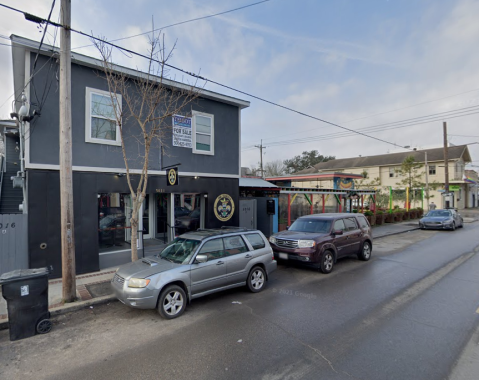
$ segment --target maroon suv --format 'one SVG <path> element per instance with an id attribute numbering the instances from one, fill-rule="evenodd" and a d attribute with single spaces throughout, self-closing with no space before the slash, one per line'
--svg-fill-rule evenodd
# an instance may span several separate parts
<path id="1" fill-rule="evenodd" d="M 285 231 L 274 234 L 269 239 L 276 259 L 283 260 L 292 260 L 317 267 L 324 273 L 330 273 L 338 258 L 356 254 L 360 260 L 366 261 L 370 259 L 372 250 L 372 230 L 364 214 L 332 214 L 317 214 L 300 217 Z"/>

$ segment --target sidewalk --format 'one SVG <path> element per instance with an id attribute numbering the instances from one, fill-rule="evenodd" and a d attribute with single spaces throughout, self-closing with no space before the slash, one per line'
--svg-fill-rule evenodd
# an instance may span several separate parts
<path id="1" fill-rule="evenodd" d="M 110 289 L 110 282 L 117 268 L 113 267 L 93 273 L 80 275 L 76 277 L 78 302 L 62 304 L 62 279 L 54 279 L 49 281 L 49 308 L 52 315 L 56 315 L 77 310 L 99 304 L 116 300 Z M 416 230 L 418 229 L 418 219 L 396 223 L 389 223 L 379 226 L 373 226 L 373 235 L 374 239 L 380 239 L 389 236 Z M 7 309 L 6 301 L 2 298 L 0 290 L 0 329 L 8 328 Z M 461 211 L 465 223 L 470 223 L 479 220 L 479 209 L 469 209 Z M 145 248 L 145 255 L 152 254 Z"/>

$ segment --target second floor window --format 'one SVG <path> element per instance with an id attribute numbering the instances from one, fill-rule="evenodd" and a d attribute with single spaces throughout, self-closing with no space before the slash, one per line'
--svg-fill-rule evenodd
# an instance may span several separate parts
<path id="1" fill-rule="evenodd" d="M 193 138 L 193 153 L 199 154 L 214 155 L 214 116 L 210 114 L 201 113 L 193 111 L 193 132 L 192 130 Z"/>
<path id="2" fill-rule="evenodd" d="M 115 107 L 121 107 L 121 96 L 117 95 L 113 103 L 109 92 L 90 88 L 86 88 L 86 107 L 85 140 L 86 142 L 112 145 L 121 145 L 120 132 L 117 123 Z M 117 100 L 119 104 L 116 104 Z"/>
<path id="3" fill-rule="evenodd" d="M 390 167 L 389 170 L 389 177 L 391 178 L 395 176 L 395 169 L 392 167 Z"/>
<path id="4" fill-rule="evenodd" d="M 429 165 L 429 175 L 436 175 L 436 166 L 434 165 Z"/>

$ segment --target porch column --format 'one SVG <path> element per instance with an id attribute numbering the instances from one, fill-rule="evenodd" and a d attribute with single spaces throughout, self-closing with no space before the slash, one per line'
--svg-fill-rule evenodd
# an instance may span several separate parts
<path id="1" fill-rule="evenodd" d="M 364 196 L 362 193 L 361 198 L 361 213 L 365 212 L 364 211 Z"/>
<path id="2" fill-rule="evenodd" d="M 325 196 L 326 195 L 322 194 L 322 213 L 325 213 Z"/>
<path id="3" fill-rule="evenodd" d="M 310 198 L 311 202 L 310 209 L 310 214 L 313 214 L 314 210 L 313 209 L 313 194 L 311 194 L 311 200 Z"/>
<path id="4" fill-rule="evenodd" d="M 339 213 L 343 212 L 342 211 L 342 194 L 339 194 Z"/>

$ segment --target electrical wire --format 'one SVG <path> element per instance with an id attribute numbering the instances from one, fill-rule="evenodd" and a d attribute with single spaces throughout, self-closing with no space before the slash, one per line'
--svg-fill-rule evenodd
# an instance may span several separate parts
<path id="1" fill-rule="evenodd" d="M 471 115 L 479 113 L 479 106 L 472 106 L 470 107 L 466 107 L 459 109 L 437 113 L 399 121 L 361 128 L 361 131 L 370 133 L 375 132 L 379 132 L 424 124 L 442 120 Z M 310 136 L 298 139 L 290 140 L 292 139 L 274 141 L 268 144 L 268 147 L 280 146 L 303 143 L 314 141 L 319 141 L 340 138 L 353 136 L 354 134 L 347 132 L 339 132 L 335 133 L 314 136 Z M 242 149 L 242 151 L 252 150 L 254 146 L 247 146 Z M 449 135 L 453 137 L 458 135 Z"/>
<path id="2" fill-rule="evenodd" d="M 300 115 L 350 132 L 353 134 L 359 135 L 397 147 L 402 147 L 395 143 L 376 137 L 351 129 L 329 121 L 294 109 L 266 99 L 232 87 L 193 73 L 159 60 L 153 59 L 153 61 L 197 79 L 205 81 L 244 95 L 245 95 L 263 102 L 289 111 Z M 88 34 L 79 30 L 67 26 L 69 30 L 78 34 L 99 42 L 140 57 L 150 60 L 152 58 L 143 54 L 124 48 L 100 38 Z M 0 3 L 1 6 L 23 14 L 27 20 L 35 22 L 47 22 L 58 27 L 64 27 L 64 25 L 43 19 L 39 17 L 5 5 Z"/>
<path id="3" fill-rule="evenodd" d="M 150 31 L 141 33 L 135 35 L 114 39 L 110 41 L 113 42 L 120 41 L 133 38 L 144 35 L 161 30 L 163 30 L 171 27 L 180 25 L 192 22 L 206 19 L 229 13 L 247 8 L 267 2 L 272 0 L 264 0 L 254 3 L 250 4 L 229 10 L 209 15 L 183 21 L 172 24 L 158 28 L 156 28 Z M 88 44 L 90 45 L 85 45 L 73 48 L 76 50 L 87 47 L 94 46 L 94 44 Z"/>
<path id="4" fill-rule="evenodd" d="M 39 45 L 37 51 L 33 65 L 32 74 L 33 72 L 34 74 L 37 63 L 40 51 L 49 25 L 50 20 L 56 0 L 53 0 L 51 8 L 49 13 L 48 18 L 45 24 L 45 28 L 44 28 L 42 37 Z M 40 106 L 40 101 L 38 98 L 35 84 L 33 79 L 31 83 L 37 104 Z"/>
<path id="5" fill-rule="evenodd" d="M 425 120 L 415 122 L 411 122 L 406 124 L 400 125 L 394 125 L 389 127 L 370 129 L 366 131 L 367 133 L 382 132 L 388 130 L 393 130 L 413 126 L 425 124 L 433 122 L 451 119 L 472 115 L 479 113 L 479 109 L 476 109 L 477 112 L 471 112 L 463 111 L 456 114 L 447 115 L 447 116 L 436 117 Z M 355 134 L 344 132 L 337 133 L 322 135 L 305 137 L 305 138 L 290 140 L 292 139 L 285 140 L 281 140 L 269 143 L 268 146 L 273 146 L 288 145 L 296 143 L 304 143 L 314 141 L 324 140 L 345 137 L 349 137 Z M 370 126 L 365 128 L 371 128 Z"/>

